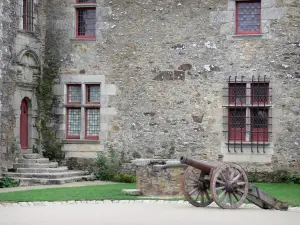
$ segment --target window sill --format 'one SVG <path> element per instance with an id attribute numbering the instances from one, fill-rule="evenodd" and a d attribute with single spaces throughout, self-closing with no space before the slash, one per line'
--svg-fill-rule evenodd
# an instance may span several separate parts
<path id="1" fill-rule="evenodd" d="M 82 139 L 65 139 L 61 140 L 62 144 L 100 144 L 100 140 L 83 139 Z"/>
<path id="2" fill-rule="evenodd" d="M 228 104 L 230 105 L 222 105 L 222 107 L 233 108 L 237 107 L 238 108 L 246 108 L 250 107 L 248 108 L 255 107 L 265 107 L 270 108 L 273 106 L 269 104 L 245 104 L 240 105 L 242 104 L 235 104 L 237 105 L 233 104 Z"/>
<path id="3" fill-rule="evenodd" d="M 21 30 L 22 29 L 18 30 L 18 33 L 23 34 L 27 36 L 33 37 L 34 38 L 40 40 L 36 35 L 35 32 L 31 31 Z"/>
<path id="4" fill-rule="evenodd" d="M 70 39 L 71 42 L 95 42 L 96 40 L 96 38 L 73 38 L 75 39 Z"/>
<path id="5" fill-rule="evenodd" d="M 236 40 L 234 39 L 239 40 L 252 40 L 261 39 L 263 38 L 265 34 L 261 34 L 263 33 L 259 34 L 238 34 L 230 35 L 231 39 Z"/>
<path id="6" fill-rule="evenodd" d="M 97 7 L 97 4 L 95 3 L 77 3 L 79 4 L 74 4 L 73 7 L 76 8 L 93 8 Z"/>
<path id="7" fill-rule="evenodd" d="M 268 145 L 271 145 L 271 142 L 247 142 L 243 141 L 243 142 L 238 141 L 234 142 L 230 141 L 229 143 L 227 142 L 224 144 L 229 145 L 242 145 L 240 144 L 249 146 L 254 145 L 266 145 L 264 146 Z"/>
<path id="8" fill-rule="evenodd" d="M 84 107 L 88 108 L 89 107 L 93 108 L 97 107 L 95 108 L 99 108 L 101 107 L 100 104 L 64 104 L 63 106 L 67 108 L 75 108 Z"/>

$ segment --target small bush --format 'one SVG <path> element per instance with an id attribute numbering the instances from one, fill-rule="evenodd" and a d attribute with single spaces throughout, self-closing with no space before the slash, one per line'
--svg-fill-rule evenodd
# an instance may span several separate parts
<path id="1" fill-rule="evenodd" d="M 129 183 L 135 183 L 136 181 L 136 176 L 128 174 L 120 173 L 116 174 L 113 178 L 112 181 L 116 182 Z"/>
<path id="2" fill-rule="evenodd" d="M 0 179 L 0 188 L 6 188 L 15 187 L 19 186 L 19 182 L 12 179 L 6 176 L 5 176 L 1 178 Z"/>
<path id="3" fill-rule="evenodd" d="M 108 157 L 101 153 L 98 154 L 97 163 L 97 171 L 95 171 L 96 177 L 97 179 L 107 181 L 112 181 L 115 175 L 118 174 L 119 171 L 121 167 L 121 161 L 119 160 L 115 151 L 113 148 L 110 148 Z"/>
<path id="4" fill-rule="evenodd" d="M 248 174 L 248 178 L 249 182 L 255 182 L 274 183 L 291 183 L 300 184 L 300 173 L 294 173 L 283 170 L 275 170 L 277 171 L 269 172 L 249 172 Z"/>

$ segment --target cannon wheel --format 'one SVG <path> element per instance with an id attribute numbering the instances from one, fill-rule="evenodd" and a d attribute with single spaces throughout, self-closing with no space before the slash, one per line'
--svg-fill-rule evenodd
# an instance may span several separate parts
<path id="1" fill-rule="evenodd" d="M 197 169 L 190 166 L 186 169 L 186 170 L 184 174 L 183 185 L 184 191 L 184 195 L 188 202 L 194 206 L 197 207 L 204 207 L 212 203 L 213 202 L 213 198 L 211 196 L 209 186 L 209 179 L 205 179 L 205 174 L 200 170 Z"/>
<path id="2" fill-rule="evenodd" d="M 248 189 L 249 185 L 247 176 L 244 170 L 239 166 L 235 164 L 223 164 L 215 169 L 212 175 L 210 186 L 212 196 L 216 204 L 222 208 L 227 209 L 234 209 L 239 207 L 243 203 L 246 198 L 248 193 Z"/>

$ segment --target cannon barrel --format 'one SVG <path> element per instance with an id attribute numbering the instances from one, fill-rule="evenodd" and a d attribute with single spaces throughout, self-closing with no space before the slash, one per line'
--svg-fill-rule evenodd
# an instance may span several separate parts
<path id="1" fill-rule="evenodd" d="M 215 165 L 202 160 L 196 160 L 189 157 L 183 156 L 181 156 L 180 159 L 180 163 L 185 164 L 198 169 L 208 174 L 210 173 L 211 169 L 213 169 L 217 167 L 219 165 Z"/>

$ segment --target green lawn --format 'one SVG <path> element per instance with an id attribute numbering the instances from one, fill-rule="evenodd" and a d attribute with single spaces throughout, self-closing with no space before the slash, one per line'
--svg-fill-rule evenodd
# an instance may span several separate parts
<path id="1" fill-rule="evenodd" d="M 105 185 L 99 185 L 79 187 L 55 188 L 23 191 L 4 193 L 0 193 L 0 202 L 11 202 L 34 201 L 57 201 L 80 200 L 127 200 L 148 199 L 146 198 L 140 198 L 133 196 L 128 196 L 120 193 L 122 189 L 134 189 L 136 184 L 107 184 Z M 300 184 L 269 184 L 261 183 L 256 185 L 261 188 L 267 193 L 272 195 L 282 201 L 287 201 L 290 206 L 300 206 Z"/>

